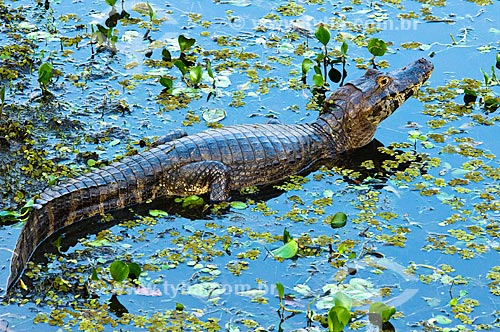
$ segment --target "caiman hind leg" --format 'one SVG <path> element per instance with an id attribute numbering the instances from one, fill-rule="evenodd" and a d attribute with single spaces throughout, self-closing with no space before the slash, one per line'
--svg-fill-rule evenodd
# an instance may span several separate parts
<path id="1" fill-rule="evenodd" d="M 206 161 L 194 162 L 180 167 L 172 178 L 176 182 L 175 186 L 182 192 L 186 194 L 202 194 L 208 192 L 210 193 L 210 201 L 217 202 L 228 200 L 229 197 L 230 171 L 221 161 Z"/>

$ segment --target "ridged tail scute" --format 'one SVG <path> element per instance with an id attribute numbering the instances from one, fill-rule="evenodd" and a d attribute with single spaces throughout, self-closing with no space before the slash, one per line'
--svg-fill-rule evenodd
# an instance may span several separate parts
<path id="1" fill-rule="evenodd" d="M 7 291 L 13 287 L 21 277 L 25 267 L 38 246 L 55 232 L 67 226 L 92 217 L 135 204 L 139 204 L 162 194 L 159 180 L 163 171 L 160 157 L 165 158 L 165 152 L 158 147 L 142 154 L 127 158 L 122 161 L 67 181 L 44 192 L 35 202 L 34 208 L 28 220 L 22 229 L 12 256 L 10 276 L 7 285 Z"/>

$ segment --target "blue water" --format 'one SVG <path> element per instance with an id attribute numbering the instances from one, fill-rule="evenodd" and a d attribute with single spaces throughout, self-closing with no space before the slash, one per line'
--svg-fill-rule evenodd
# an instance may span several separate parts
<path id="1" fill-rule="evenodd" d="M 173 309 L 178 301 L 205 321 L 210 317 L 220 319 L 219 324 L 231 331 L 255 329 L 243 324 L 242 319 L 251 319 L 264 328 L 277 330 L 280 322 L 275 310 L 279 307 L 274 284 L 280 281 L 296 299 L 286 303 L 291 308 L 305 311 L 312 300 L 293 287 L 306 284 L 318 298 L 311 308 L 322 315 L 327 311 L 320 304 L 329 285 L 336 285 L 352 296 L 358 295 L 365 300 L 356 302 L 354 309 L 366 309 L 369 301 L 383 301 L 395 306 L 401 317 L 391 320 L 397 331 L 422 331 L 424 322 L 450 328 L 463 324 L 470 330 L 478 330 L 478 324 L 495 324 L 499 299 L 490 292 L 488 275 L 499 260 L 497 234 L 484 231 L 498 223 L 498 181 L 488 178 L 469 185 L 470 193 L 458 193 L 449 186 L 439 188 L 441 193 L 460 198 L 464 206 L 456 210 L 441 201 L 441 196 L 423 196 L 415 187 L 419 182 L 435 188 L 434 178 L 443 178 L 447 183 L 459 173 L 463 163 L 473 158 L 440 152 L 446 144 L 456 145 L 455 138 L 470 137 L 477 148 L 499 156 L 500 150 L 497 140 L 498 120 L 491 126 L 480 126 L 469 116 L 462 116 L 438 129 L 431 129 L 426 122 L 434 118 L 423 114 L 424 103 L 412 98 L 380 125 L 375 137 L 384 144 L 409 141 L 409 122 L 416 124 L 422 134 L 443 133 L 451 127 L 465 130 L 462 134 L 448 136 L 446 141 L 427 149 L 418 142 L 415 149 L 441 161 L 441 165 L 427 170 L 432 179 L 418 176 L 409 183 L 399 181 L 393 176 L 379 188 L 361 187 L 337 174 L 316 181 L 311 174 L 302 190 L 291 191 L 265 201 L 277 213 L 269 215 L 247 208 L 207 217 L 219 228 L 207 227 L 206 220 L 175 215 L 169 218 L 158 218 L 155 224 L 131 227 L 115 226 L 108 231 L 123 238 L 107 247 L 93 249 L 79 243 L 67 251 L 76 266 L 89 266 L 92 260 L 105 266 L 117 257 L 128 254 L 136 263 L 163 266 L 164 270 L 147 272 L 139 281 L 150 295 L 138 295 L 132 287 L 119 292 L 118 299 L 131 314 L 148 316 Z M 306 10 L 298 17 L 280 16 L 275 9 L 287 1 L 231 2 L 224 4 L 202 1 L 150 2 L 156 12 L 156 18 L 166 20 L 153 27 L 149 37 L 164 44 L 177 56 L 176 40 L 179 33 L 194 38 L 197 46 L 206 51 L 222 49 L 213 39 L 222 35 L 239 44 L 228 49 L 257 54 L 256 59 L 244 60 L 250 67 L 269 65 L 269 70 L 257 69 L 259 80 L 270 78 L 275 83 L 266 94 L 260 93 L 258 84 L 250 83 L 245 69 L 217 70 L 224 61 L 211 58 L 218 78 L 224 77 L 217 90 L 217 97 L 207 102 L 205 93 L 186 108 L 164 111 L 156 98 L 162 89 L 155 76 L 138 81 L 135 89 L 123 92 L 120 80 L 133 80 L 133 74 L 159 73 L 143 63 L 148 48 L 153 47 L 152 59 L 160 59 L 161 49 L 142 39 L 147 28 L 118 23 L 116 55 L 106 51 L 92 55 L 88 36 L 77 47 L 65 47 L 74 52 L 66 58 L 61 55 L 59 37 L 89 33 L 91 22 L 103 24 L 110 8 L 104 1 L 60 3 L 51 3 L 49 12 L 28 1 L 5 1 L 11 7 L 25 6 L 26 20 L 43 32 L 48 22 L 54 22 L 59 32 L 52 41 L 39 40 L 37 51 L 43 61 L 50 59 L 65 75 L 76 74 L 86 85 L 85 89 L 75 87 L 68 76 L 60 78 L 53 89 L 61 102 L 63 114 L 82 123 L 85 129 L 76 135 L 99 133 L 112 126 L 120 140 L 117 145 L 78 142 L 76 148 L 81 151 L 94 151 L 97 146 L 103 159 L 126 152 L 126 144 L 147 137 L 159 136 L 181 125 L 189 109 L 201 118 L 204 110 L 218 108 L 227 111 L 222 125 L 267 122 L 270 114 L 282 122 L 296 123 L 315 119 L 317 112 L 305 108 L 311 96 L 310 90 L 294 90 L 288 87 L 292 69 L 299 72 L 303 57 L 294 54 L 292 50 L 305 42 L 319 52 L 319 43 L 312 38 L 290 41 L 285 36 L 296 18 L 308 21 L 310 26 L 345 16 L 341 21 L 359 23 L 361 31 L 351 31 L 347 25 L 336 22 L 332 28 L 332 38 L 343 33 L 349 45 L 348 80 L 362 75 L 363 70 L 356 68 L 354 60 L 360 58 L 367 64 L 371 56 L 365 47 L 357 47 L 353 41 L 375 17 L 389 16 L 377 25 L 383 29 L 372 36 L 392 43 L 387 54 L 377 60 L 386 60 L 392 68 L 398 68 L 420 57 L 427 57 L 436 67 L 427 86 L 434 88 L 467 78 L 483 81 L 482 69 L 489 73 L 498 51 L 498 16 L 500 1 L 496 0 L 484 7 L 467 1 L 456 1 L 441 7 L 429 7 L 434 15 L 453 22 L 426 22 L 421 18 L 401 21 L 395 15 L 412 11 L 418 13 L 426 5 L 413 1 L 402 1 L 403 10 L 391 4 L 379 4 L 382 9 L 370 8 L 368 2 L 358 5 L 342 2 L 326 1 L 322 6 L 298 2 Z M 346 265 L 357 269 L 356 275 L 340 278 L 341 273 L 328 262 L 328 249 L 325 245 L 320 255 L 279 262 L 266 255 L 266 250 L 281 246 L 280 241 L 271 243 L 250 234 L 267 232 L 278 239 L 286 227 L 295 239 L 307 234 L 316 241 L 329 236 L 334 246 L 347 239 L 354 241 L 353 256 Z M 29 330 L 52 331 L 57 329 L 45 323 L 33 324 L 36 313 L 48 314 L 71 300 L 83 305 L 87 300 L 60 294 L 61 306 L 43 298 L 36 304 L 39 292 L 24 305 L 11 304 L 0 306 L 0 323 L 15 331 Z M 233 240 L 226 253 L 220 240 L 213 245 L 221 254 L 212 256 L 203 251 L 197 257 L 205 272 L 192 266 L 193 257 L 188 257 L 175 268 L 167 269 L 174 262 L 157 256 L 164 249 L 182 252 L 183 246 L 173 243 L 179 236 L 169 234 L 172 229 L 187 237 L 200 229 L 202 242 L 227 234 Z M 472 224 L 482 231 L 470 243 L 482 244 L 487 251 L 463 260 L 459 254 L 445 254 L 438 248 L 427 250 L 429 236 L 442 235 L 449 245 L 465 250 L 468 244 L 451 236 L 456 228 L 470 234 Z M 219 270 L 209 278 L 225 290 L 217 301 L 188 294 L 189 286 L 203 283 L 210 270 Z M 464 322 L 455 317 L 448 303 L 452 297 L 459 297 L 460 291 L 467 291 L 459 303 L 473 299 L 480 303 L 468 316 L 473 322 Z M 0 228 L 2 266 L 6 266 L 21 226 L 13 225 Z M 379 192 L 373 213 L 392 212 L 398 216 L 388 222 L 377 215 L 362 220 L 363 213 L 371 213 L 371 205 L 359 206 L 369 192 Z M 480 214 L 473 208 L 486 188 L 491 188 L 492 202 L 497 204 L 497 209 Z M 350 216 L 346 227 L 334 230 L 321 221 L 340 210 Z M 97 106 L 120 98 L 130 106 L 131 114 L 102 111 Z M 303 312 L 283 322 L 284 332 L 306 328 L 307 319 Z M 313 200 L 332 193 L 332 204 L 326 207 L 323 215 L 314 213 Z M 387 238 L 402 228 L 407 229 L 404 247 L 389 245 Z M 235 277 L 225 266 L 232 261 L 248 263 L 247 269 Z M 268 303 L 257 303 L 240 291 L 261 289 Z M 282 20 L 264 22 L 267 32 L 255 32 L 256 23 L 271 12 Z M 244 107 L 229 106 L 235 91 L 245 92 Z M 302 209 L 303 220 L 295 222 L 283 217 L 295 207 Z M 188 13 L 200 13 L 203 21 L 213 22 L 207 29 L 189 19 Z M 354 291 L 348 286 L 360 280 L 370 281 L 371 288 Z M 92 291 L 105 304 L 111 296 L 109 290 L 97 288 Z M 451 225 L 439 225 L 456 212 L 466 219 Z M 186 128 L 189 134 L 206 129 L 206 123 L 202 120 Z M 236 258 L 250 249 L 261 250 L 255 260 Z M 8 95 L 8 102 L 28 102 L 27 94 Z M 423 49 L 405 50 L 400 44 L 419 41 Z M 59 16 L 76 12 L 79 21 L 61 22 Z M 137 2 L 125 2 L 124 7 L 134 18 L 142 17 L 131 9 Z M 28 78 L 30 92 L 37 89 L 36 72 Z M 58 274 L 63 268 L 60 263 L 51 262 L 49 272 Z M 479 158 L 487 165 L 498 168 L 498 159 Z M 432 319 L 441 315 L 451 320 L 447 325 L 437 323 Z M 173 68 L 159 71 L 179 78 L 179 70 Z M 62 139 L 52 134 L 47 141 L 49 147 Z M 362 254 L 365 249 L 382 254 L 384 258 Z M 378 297 L 381 288 L 391 289 L 391 295 Z M 144 330 L 132 325 L 119 325 L 124 330 Z M 0 281 L 8 278 L 6 267 L 0 270 Z M 404 272 L 413 264 L 417 266 L 415 275 Z M 243 229 L 241 237 L 229 232 L 232 228 Z M 281 64 L 274 60 L 290 58 L 291 65 Z M 11 38 L 1 34 L 0 43 L 12 42 Z M 88 267 L 81 274 L 85 280 L 91 275 Z M 174 86 L 181 89 L 185 85 L 177 78 Z M 369 225 L 368 238 L 359 236 Z M 477 105 L 472 114 L 485 114 Z M 497 97 L 499 93 L 498 85 L 490 88 Z M 341 43 L 332 41 L 329 46 L 339 48 Z M 303 204 L 295 204 L 295 196 L 301 197 Z M 276 41 L 276 46 L 265 46 L 268 41 Z M 458 92 L 454 102 L 463 103 Z M 75 329 L 68 316 L 64 321 Z M 200 36 L 201 31 L 209 31 L 209 36 Z M 450 265 L 454 270 L 450 272 L 442 264 Z M 126 69 L 135 60 L 137 67 Z M 75 24 L 83 24 L 83 29 L 76 29 Z M 107 324 L 105 330 L 117 330 Z M 487 45 L 491 50 L 481 52 Z"/>

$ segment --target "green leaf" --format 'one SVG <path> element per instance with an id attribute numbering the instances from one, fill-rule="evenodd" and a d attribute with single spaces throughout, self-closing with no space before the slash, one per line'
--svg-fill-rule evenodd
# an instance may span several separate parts
<path id="1" fill-rule="evenodd" d="M 333 229 L 334 228 L 340 228 L 345 226 L 347 222 L 347 216 L 345 213 L 341 212 L 337 212 L 335 215 L 327 217 L 327 221 Z"/>
<path id="2" fill-rule="evenodd" d="M 282 246 L 271 251 L 275 258 L 276 257 L 286 259 L 294 257 L 297 254 L 298 250 L 298 244 L 295 239 L 294 241 L 293 239 L 288 242 Z"/>
<path id="3" fill-rule="evenodd" d="M 96 165 L 96 161 L 93 159 L 88 159 L 87 161 L 87 165 L 90 167 L 94 167 Z"/>
<path id="4" fill-rule="evenodd" d="M 396 311 L 395 307 L 386 305 L 385 303 L 379 302 L 375 302 L 371 304 L 369 309 L 369 313 L 374 314 L 379 314 L 381 318 L 383 323 L 389 321 L 392 316 L 396 313 Z"/>
<path id="5" fill-rule="evenodd" d="M 168 62 L 169 62 L 173 59 L 172 58 L 171 54 L 169 50 L 165 48 L 163 48 L 162 51 L 162 60 Z"/>
<path id="6" fill-rule="evenodd" d="M 322 75 L 320 74 L 315 74 L 313 77 L 313 81 L 314 85 L 318 87 L 322 87 L 324 84 L 324 80 Z"/>
<path id="7" fill-rule="evenodd" d="M 154 210 L 149 210 L 149 214 L 154 217 L 167 217 L 169 214 L 166 212 L 162 210 L 158 210 L 152 209 Z"/>
<path id="8" fill-rule="evenodd" d="M 136 279 L 139 278 L 139 277 L 142 272 L 142 270 L 139 264 L 133 262 L 128 264 L 129 272 L 128 277 Z"/>
<path id="9" fill-rule="evenodd" d="M 153 8 L 149 3 L 148 1 L 146 2 L 148 9 L 148 14 L 151 21 L 156 17 L 156 14 Z"/>
<path id="10" fill-rule="evenodd" d="M 97 273 L 97 270 L 94 268 L 92 268 L 91 276 L 91 280 L 94 280 L 95 281 L 100 279 Z"/>
<path id="11" fill-rule="evenodd" d="M 245 203 L 240 201 L 235 201 L 231 202 L 230 206 L 235 209 L 239 210 L 243 210 L 247 208 L 249 206 Z"/>
<path id="12" fill-rule="evenodd" d="M 106 3 L 111 6 L 114 6 L 116 4 L 117 0 L 106 0 Z"/>
<path id="13" fill-rule="evenodd" d="M 179 203 L 182 202 L 182 207 L 184 208 L 192 206 L 197 206 L 205 204 L 203 198 L 200 197 L 196 195 L 193 195 L 191 196 L 181 198 L 177 198 L 176 197 L 175 202 Z"/>
<path id="14" fill-rule="evenodd" d="M 31 212 L 33 209 L 34 201 L 33 197 L 26 202 L 26 203 L 21 209 L 19 217 L 22 218 L 27 217 L 30 211 Z"/>
<path id="15" fill-rule="evenodd" d="M 347 45 L 346 41 L 343 41 L 342 45 L 341 46 L 341 53 L 343 57 L 346 57 L 347 55 L 348 47 L 348 43 Z"/>
<path id="16" fill-rule="evenodd" d="M 351 313 L 347 308 L 340 306 L 336 305 L 330 309 L 328 313 L 328 326 L 330 332 L 340 332 L 344 330 L 344 328 L 348 323 L 351 317 Z"/>
<path id="17" fill-rule="evenodd" d="M 51 80 L 53 76 L 53 67 L 51 63 L 45 62 L 39 67 L 38 74 L 38 81 L 41 85 L 46 86 Z"/>
<path id="18" fill-rule="evenodd" d="M 315 33 L 315 36 L 319 42 L 326 46 L 330 40 L 330 34 L 329 30 L 324 27 L 321 23 Z"/>
<path id="19" fill-rule="evenodd" d="M 201 82 L 202 78 L 202 68 L 201 66 L 198 66 L 194 67 L 190 70 L 189 75 L 191 82 L 196 86 Z"/>
<path id="20" fill-rule="evenodd" d="M 218 122 L 222 120 L 226 117 L 226 112 L 222 109 L 219 108 L 215 109 L 210 109 L 203 111 L 202 116 L 205 121 L 209 123 L 213 123 Z"/>
<path id="21" fill-rule="evenodd" d="M 179 35 L 178 39 L 178 43 L 180 48 L 180 51 L 183 52 L 187 50 L 194 45 L 195 41 L 195 39 L 193 38 L 188 38 L 183 35 Z"/>
<path id="22" fill-rule="evenodd" d="M 464 103 L 467 104 L 474 103 L 477 99 L 477 94 L 475 91 L 465 88 L 464 91 Z"/>
<path id="23" fill-rule="evenodd" d="M 278 292 L 278 294 L 280 301 L 281 302 L 284 296 L 284 287 L 282 283 L 278 282 L 276 284 L 276 288 Z"/>
<path id="24" fill-rule="evenodd" d="M 176 312 L 177 311 L 183 311 L 185 307 L 184 306 L 184 305 L 178 302 L 175 305 Z"/>
<path id="25" fill-rule="evenodd" d="M 112 140 L 110 143 L 109 141 L 109 146 L 111 146 L 112 147 L 117 145 L 120 144 L 121 140 L 119 139 L 116 139 Z"/>
<path id="26" fill-rule="evenodd" d="M 182 75 L 184 75 L 188 72 L 188 68 L 187 67 L 184 63 L 183 61 L 178 59 L 174 63 L 175 66 L 181 71 Z"/>
<path id="27" fill-rule="evenodd" d="M 292 239 L 293 241 L 293 238 L 289 233 L 287 229 L 285 228 L 283 232 L 283 236 L 282 239 L 284 244 L 285 244 L 291 241 Z"/>
<path id="28" fill-rule="evenodd" d="M 387 44 L 382 40 L 377 38 L 373 38 L 368 41 L 368 50 L 372 55 L 377 56 L 382 56 L 386 53 L 387 49 Z"/>
<path id="29" fill-rule="evenodd" d="M 452 323 L 452 320 L 442 315 L 439 315 L 435 316 L 435 319 L 438 324 L 444 325 Z"/>
<path id="30" fill-rule="evenodd" d="M 61 253 L 60 248 L 61 250 L 61 242 L 63 238 L 62 236 L 58 236 L 57 239 L 52 242 L 52 243 L 59 253 Z"/>
<path id="31" fill-rule="evenodd" d="M 212 68 L 211 62 L 208 58 L 207 61 L 207 73 L 210 78 L 215 79 L 214 76 L 214 74 Z"/>
<path id="32" fill-rule="evenodd" d="M 125 263 L 124 262 L 119 260 L 115 260 L 109 267 L 111 276 L 115 281 L 120 282 L 124 280 L 128 277 L 129 273 L 129 266 Z"/>
<path id="33" fill-rule="evenodd" d="M 0 211 L 0 221 L 3 222 L 10 222 L 17 221 L 19 216 L 19 213 L 15 211 L 3 210 L 4 211 Z"/>
<path id="34" fill-rule="evenodd" d="M 485 86 L 489 86 L 490 82 L 490 78 L 488 74 L 481 68 L 480 69 L 481 73 L 482 72 L 484 78 L 485 84 Z"/>
<path id="35" fill-rule="evenodd" d="M 342 292 L 337 292 L 334 296 L 334 302 L 336 306 L 340 306 L 344 307 L 349 310 L 351 309 L 353 301 L 352 300 L 349 296 Z"/>
<path id="36" fill-rule="evenodd" d="M 455 297 L 453 298 L 449 301 L 450 306 L 452 306 L 452 307 L 457 305 L 458 303 L 458 298 Z"/>
<path id="37" fill-rule="evenodd" d="M 106 36 L 107 37 L 108 35 L 108 31 L 110 30 L 106 28 L 100 24 L 96 24 L 97 27 L 99 32 L 100 32 Z"/>
<path id="38" fill-rule="evenodd" d="M 497 69 L 500 69 L 500 52 L 498 52 L 496 56 L 496 65 L 495 65 Z"/>
<path id="39" fill-rule="evenodd" d="M 6 86 L 4 85 L 3 84 L 0 88 L 0 100 L 2 104 L 5 100 L 5 96 Z"/>
<path id="40" fill-rule="evenodd" d="M 161 85 L 169 90 L 171 90 L 173 86 L 173 82 L 171 78 L 165 77 L 161 77 L 159 81 Z"/>
<path id="41" fill-rule="evenodd" d="M 302 74 L 303 76 L 307 75 L 308 71 L 314 66 L 314 61 L 310 59 L 307 58 L 302 61 Z"/>

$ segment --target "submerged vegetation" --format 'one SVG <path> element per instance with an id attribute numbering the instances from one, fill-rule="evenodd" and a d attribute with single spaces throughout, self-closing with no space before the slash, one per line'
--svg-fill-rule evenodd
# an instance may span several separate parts
<path id="1" fill-rule="evenodd" d="M 89 225 L 94 234 L 79 230 L 52 239 L 43 249 L 45 258 L 30 264 L 27 274 L 33 282 L 23 285 L 1 303 L 0 325 L 17 330 L 60 328 L 64 330 L 320 331 L 365 330 L 369 328 L 402 331 L 467 331 L 499 329 L 499 313 L 495 306 L 500 295 L 499 236 L 500 149 L 495 135 L 498 128 L 500 53 L 498 18 L 491 15 L 499 6 L 491 1 L 460 1 L 463 13 L 452 13 L 446 1 L 351 1 L 331 4 L 324 1 L 281 1 L 275 2 L 219 1 L 203 4 L 211 11 L 202 11 L 196 2 L 183 1 L 172 3 L 105 0 L 91 4 L 0 0 L 0 165 L 0 187 L 3 248 L 13 249 L 19 221 L 26 218 L 33 204 L 32 197 L 54 183 L 149 148 L 169 131 L 185 125 L 190 132 L 232 124 L 270 121 L 297 122 L 316 117 L 326 95 L 369 68 L 397 68 L 420 56 L 432 57 L 436 68 L 430 83 L 383 125 L 376 137 L 385 145 L 373 143 L 363 151 L 305 177 L 294 177 L 274 188 L 243 188 L 234 202 L 208 205 L 204 197 L 194 196 L 145 205 L 145 211 L 103 217 L 103 221 L 114 220 L 115 226 Z M 0 277 L 6 281 L 8 268 L 1 270 Z M 2 250 L 4 263 L 11 253 Z"/>

